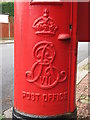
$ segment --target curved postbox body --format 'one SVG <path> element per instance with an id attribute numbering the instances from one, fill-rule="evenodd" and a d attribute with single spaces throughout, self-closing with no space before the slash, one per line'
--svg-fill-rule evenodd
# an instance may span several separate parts
<path id="1" fill-rule="evenodd" d="M 67 2 L 30 2 L 29 0 L 26 2 L 15 2 L 15 32 L 14 36 L 15 42 L 15 54 L 14 77 L 14 105 L 13 116 L 16 118 L 22 118 L 24 117 L 40 119 L 53 118 L 57 116 L 65 115 L 68 113 L 72 113 L 74 112 L 76 108 L 75 99 L 75 94 L 76 72 L 77 49 L 77 44 L 78 42 L 76 37 L 77 25 L 77 3 Z M 18 117 L 15 116 L 20 116 Z"/>

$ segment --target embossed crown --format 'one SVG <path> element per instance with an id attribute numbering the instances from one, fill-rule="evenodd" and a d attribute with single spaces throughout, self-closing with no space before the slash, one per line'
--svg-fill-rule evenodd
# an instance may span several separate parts
<path id="1" fill-rule="evenodd" d="M 49 13 L 48 9 L 45 9 L 44 12 L 43 16 L 35 20 L 35 21 L 33 25 L 34 30 L 35 28 L 36 34 L 50 35 L 54 35 L 56 32 L 56 31 L 58 28 L 55 24 L 53 20 L 49 15 Z"/>

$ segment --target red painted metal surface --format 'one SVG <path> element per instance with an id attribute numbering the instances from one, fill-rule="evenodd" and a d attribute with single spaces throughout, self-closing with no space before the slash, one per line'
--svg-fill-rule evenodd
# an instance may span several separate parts
<path id="1" fill-rule="evenodd" d="M 31 3 L 29 2 L 15 2 L 15 32 L 14 30 L 15 36 L 15 52 L 14 79 L 14 108 L 15 108 L 21 112 L 23 112 L 27 114 L 47 116 L 55 115 L 59 115 L 67 113 L 72 112 L 74 111 L 76 107 L 75 102 L 75 91 L 76 71 L 77 49 L 77 44 L 78 42 L 76 38 L 77 24 L 77 3 L 62 3 L 58 4 L 52 3 L 46 3 L 42 5 L 42 3 L 29 4 Z M 63 40 L 61 39 L 63 34 Z M 70 26 L 72 26 L 72 30 L 71 28 Z"/>
<path id="2" fill-rule="evenodd" d="M 90 29 L 89 24 L 89 18 L 90 14 L 89 16 L 90 12 L 89 13 L 90 9 L 90 4 L 89 6 L 90 3 L 88 2 L 79 2 L 78 5 L 78 11 L 77 24 L 77 37 L 78 41 L 83 42 L 90 42 L 89 31 L 89 27 Z"/>

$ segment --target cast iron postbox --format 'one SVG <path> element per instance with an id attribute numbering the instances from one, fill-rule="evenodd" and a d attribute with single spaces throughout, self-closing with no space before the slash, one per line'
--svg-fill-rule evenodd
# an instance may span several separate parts
<path id="1" fill-rule="evenodd" d="M 14 82 L 14 100 L 13 119 L 37 119 L 35 120 L 42 119 L 59 119 L 63 117 L 72 116 L 76 113 L 75 94 L 76 69 L 77 51 L 77 44 L 78 42 L 76 37 L 77 27 L 77 3 L 75 2 L 34 2 L 29 0 L 26 2 L 15 2 L 15 32 L 14 36 L 15 42 L 15 49 Z"/>

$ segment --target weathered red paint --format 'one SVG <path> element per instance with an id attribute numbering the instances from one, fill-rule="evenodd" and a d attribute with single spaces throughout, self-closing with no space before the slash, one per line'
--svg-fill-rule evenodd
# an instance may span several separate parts
<path id="1" fill-rule="evenodd" d="M 59 115 L 67 113 L 72 112 L 74 111 L 76 107 L 75 100 L 75 90 L 76 72 L 77 50 L 77 46 L 78 42 L 76 34 L 77 32 L 77 12 L 78 8 L 77 7 L 78 3 L 74 2 L 69 2 L 51 3 L 47 2 L 43 3 L 39 3 L 21 2 L 15 2 L 15 29 L 14 33 L 15 33 L 14 37 L 15 41 L 15 50 L 14 81 L 14 108 L 18 110 L 27 114 L 38 115 L 50 116 L 53 115 Z"/>

